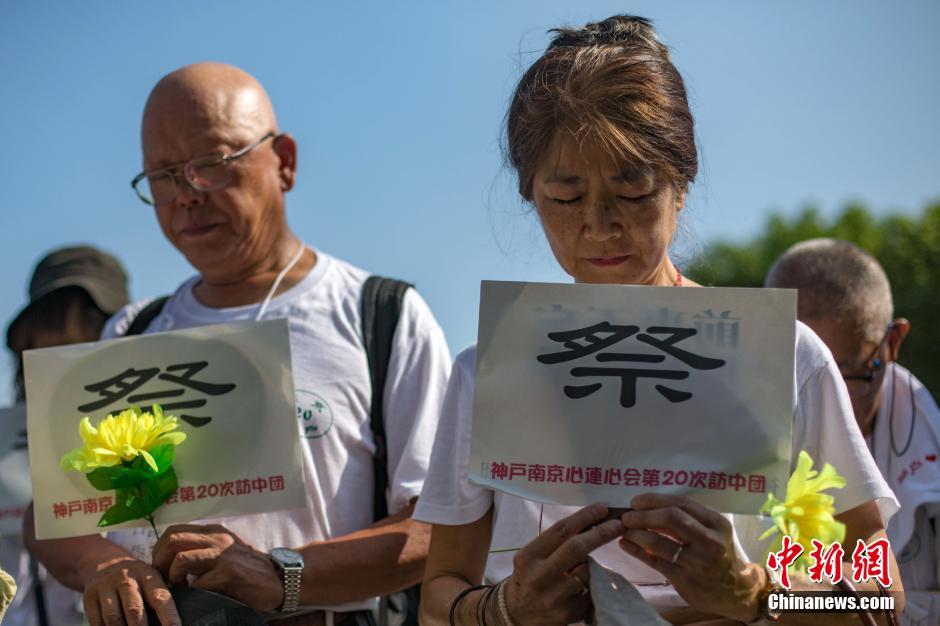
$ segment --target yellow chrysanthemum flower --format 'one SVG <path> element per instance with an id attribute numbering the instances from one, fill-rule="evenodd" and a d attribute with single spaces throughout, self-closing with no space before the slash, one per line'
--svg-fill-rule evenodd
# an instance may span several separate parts
<path id="1" fill-rule="evenodd" d="M 769 550 L 776 552 L 780 550 L 784 534 L 803 546 L 804 551 L 795 564 L 798 568 L 808 564 L 813 538 L 827 545 L 845 540 L 845 525 L 834 518 L 834 497 L 820 492 L 832 488 L 844 488 L 846 481 L 831 464 L 825 463 L 821 471 L 812 470 L 813 460 L 806 451 L 800 451 L 796 468 L 788 481 L 785 500 L 781 501 L 771 493 L 759 511 L 771 517 L 774 525 L 759 538 L 763 539 L 775 533 L 779 534 Z"/>
<path id="2" fill-rule="evenodd" d="M 155 461 L 148 451 L 156 446 L 169 444 L 177 445 L 186 439 L 186 433 L 172 432 L 179 426 L 176 416 L 165 416 L 159 405 L 154 405 L 153 412 L 142 412 L 137 406 L 123 411 L 116 415 L 109 415 L 98 423 L 97 428 L 91 425 L 89 417 L 85 417 L 81 420 L 79 431 L 84 445 L 65 454 L 59 463 L 65 471 L 73 470 L 84 472 L 100 467 L 111 467 L 126 461 L 132 461 L 140 455 L 155 472 L 159 471 Z"/>

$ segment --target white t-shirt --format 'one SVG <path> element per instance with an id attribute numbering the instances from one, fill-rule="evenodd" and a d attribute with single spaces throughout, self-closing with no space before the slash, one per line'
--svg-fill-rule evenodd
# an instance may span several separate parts
<path id="1" fill-rule="evenodd" d="M 494 517 L 490 553 L 485 570 L 485 580 L 492 584 L 511 574 L 513 553 L 554 522 L 576 511 L 576 507 L 541 504 L 491 490 L 469 482 L 468 475 L 476 349 L 472 347 L 458 355 L 450 379 L 425 485 L 413 518 L 434 524 L 457 525 L 474 522 L 494 506 Z M 874 463 L 856 423 L 843 381 L 828 349 L 808 327 L 798 322 L 796 338 L 793 446 L 793 467 L 800 450 L 807 450 L 818 466 L 828 461 L 846 478 L 847 487 L 834 491 L 836 511 L 840 513 L 872 500 L 877 501 L 884 524 L 898 509 L 898 503 Z M 636 585 L 647 600 L 657 607 L 681 606 L 685 604 L 661 574 L 623 552 L 614 542 L 598 549 L 591 555 L 601 564 L 621 574 Z M 752 561 L 762 560 L 761 544 L 756 539 L 771 522 L 758 516 L 733 515 L 732 520 L 742 556 Z"/>
<path id="2" fill-rule="evenodd" d="M 343 536 L 373 524 L 373 456 L 375 446 L 369 423 L 371 386 L 360 322 L 360 292 L 368 273 L 317 250 L 317 264 L 301 282 L 270 301 L 264 319 L 288 318 L 298 414 L 317 401 L 327 405 L 329 414 L 309 438 L 300 424 L 308 508 L 198 522 L 220 523 L 265 553 L 275 547 L 299 547 L 314 541 Z M 404 296 L 400 320 L 394 335 L 384 394 L 384 415 L 389 467 L 388 511 L 391 515 L 403 509 L 421 493 L 451 361 L 443 333 L 427 306 L 415 290 L 409 289 Z M 244 320 L 255 319 L 260 304 L 216 310 L 200 304 L 192 292 L 198 276 L 185 282 L 171 297 L 160 314 L 147 328 L 147 333 Z M 149 528 L 109 533 L 108 538 L 132 551 L 138 558 L 149 560 L 154 538 Z M 105 339 L 122 335 L 143 302 L 125 309 L 109 321 L 101 338 Z M 374 607 L 375 599 L 324 608 L 346 611 Z"/>
<path id="3" fill-rule="evenodd" d="M 868 439 L 876 464 L 901 503 L 901 512 L 887 525 L 888 535 L 897 554 L 901 573 L 905 583 L 905 591 L 938 589 L 939 548 L 936 528 L 940 515 L 940 411 L 928 390 L 905 368 L 895 363 L 889 363 L 885 374 L 881 402 L 874 424 L 873 433 Z"/>
<path id="4" fill-rule="evenodd" d="M 902 624 L 940 624 L 940 544 L 937 527 L 940 522 L 940 410 L 930 393 L 910 371 L 895 363 L 889 363 L 885 372 L 881 402 L 868 442 L 877 465 L 901 503 L 901 510 L 890 522 L 887 528 L 889 538 L 895 551 L 906 595 Z"/>

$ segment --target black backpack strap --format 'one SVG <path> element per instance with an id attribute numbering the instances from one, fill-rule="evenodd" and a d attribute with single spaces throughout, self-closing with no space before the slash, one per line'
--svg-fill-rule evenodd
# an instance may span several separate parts
<path id="1" fill-rule="evenodd" d="M 370 414 L 370 425 L 376 448 L 373 465 L 374 471 L 374 519 L 378 521 L 388 516 L 388 511 L 386 494 L 389 483 L 387 440 L 385 431 L 383 402 L 386 379 L 394 334 L 398 324 L 405 292 L 413 285 L 399 280 L 376 276 L 370 276 L 363 285 L 361 296 L 361 314 L 362 332 L 369 368 L 372 391 Z"/>
<path id="2" fill-rule="evenodd" d="M 168 300 L 170 296 L 163 296 L 152 301 L 142 308 L 131 321 L 124 336 L 128 336 L 139 335 L 143 333 L 154 319 L 160 314 Z"/>

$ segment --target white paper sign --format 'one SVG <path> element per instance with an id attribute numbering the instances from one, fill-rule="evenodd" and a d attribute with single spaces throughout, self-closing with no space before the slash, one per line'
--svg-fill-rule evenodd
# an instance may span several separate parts
<path id="1" fill-rule="evenodd" d="M 31 491 L 29 463 L 27 449 L 27 438 L 26 409 L 25 405 L 18 405 L 0 410 L 0 536 L 20 535 L 21 531 L 23 514 L 32 498 Z"/>
<path id="2" fill-rule="evenodd" d="M 207 518 L 305 507 L 303 472 L 291 366 L 288 325 L 285 319 L 261 322 L 242 322 L 25 352 L 25 373 L 28 408 L 29 451 L 33 479 L 37 538 L 47 539 L 101 532 L 96 524 L 104 510 L 113 503 L 113 492 L 95 490 L 81 472 L 63 472 L 58 463 L 63 454 L 81 445 L 78 428 L 82 416 L 89 415 L 93 423 L 132 404 L 147 408 L 156 403 L 180 418 L 180 427 L 189 437 L 175 449 L 174 465 L 180 489 L 156 514 L 157 524 L 186 522 Z M 148 525 L 144 520 L 108 527 L 114 529 Z"/>
<path id="3" fill-rule="evenodd" d="M 796 292 L 785 290 L 706 288 L 675 288 L 573 284 L 546 284 L 484 281 L 482 288 L 470 468 L 473 482 L 536 501 L 577 506 L 598 502 L 625 508 L 634 495 L 647 492 L 683 494 L 724 513 L 756 514 L 770 490 L 782 496 L 789 473 L 793 406 Z"/>

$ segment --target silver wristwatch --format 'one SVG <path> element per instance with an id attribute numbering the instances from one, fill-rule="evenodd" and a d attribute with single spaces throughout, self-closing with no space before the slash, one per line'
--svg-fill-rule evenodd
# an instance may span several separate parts
<path id="1" fill-rule="evenodd" d="M 782 595 L 787 591 L 782 585 L 776 572 L 765 565 L 764 567 L 767 577 L 767 583 L 758 595 L 759 611 L 758 617 L 754 621 L 748 622 L 748 626 L 771 626 L 777 623 L 781 618 L 783 612 L 778 609 L 771 609 L 769 603 L 769 598 L 771 594 Z"/>
<path id="2" fill-rule="evenodd" d="M 281 573 L 282 577 L 284 593 L 284 599 L 280 612 L 291 612 L 297 609 L 299 599 L 301 578 L 304 565 L 304 560 L 302 555 L 296 551 L 288 548 L 279 547 L 272 550 L 269 556 Z"/>

